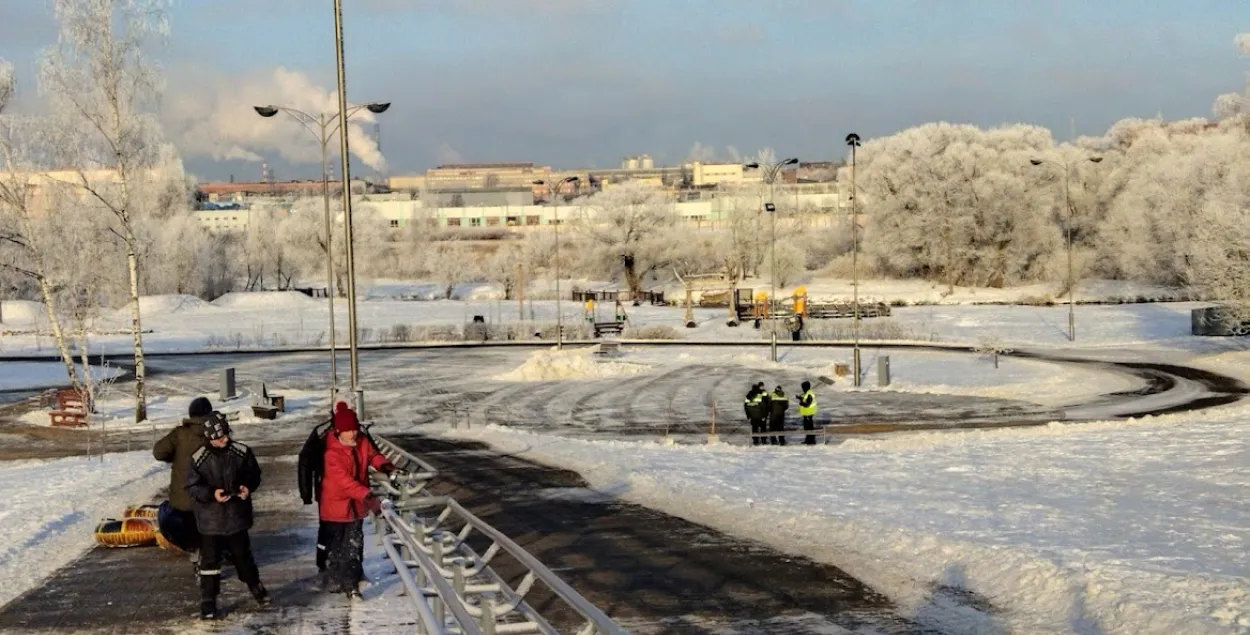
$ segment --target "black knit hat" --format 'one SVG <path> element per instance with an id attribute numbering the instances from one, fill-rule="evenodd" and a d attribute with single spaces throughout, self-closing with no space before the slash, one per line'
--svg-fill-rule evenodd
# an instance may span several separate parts
<path id="1" fill-rule="evenodd" d="M 228 437 L 231 433 L 230 425 L 226 417 L 220 412 L 212 411 L 205 419 L 202 425 L 205 438 L 210 441 L 216 440 L 221 438 Z"/>
<path id="2" fill-rule="evenodd" d="M 213 412 L 213 406 L 207 397 L 196 397 L 190 404 L 187 415 L 191 418 L 202 418 L 206 417 Z"/>

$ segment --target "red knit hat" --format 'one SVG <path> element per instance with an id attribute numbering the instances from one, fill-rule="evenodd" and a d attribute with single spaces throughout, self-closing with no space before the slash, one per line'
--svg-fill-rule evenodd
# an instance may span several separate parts
<path id="1" fill-rule="evenodd" d="M 337 402 L 336 409 L 333 418 L 333 427 L 337 432 L 354 431 L 359 430 L 359 422 L 356 413 L 350 408 L 346 402 Z"/>

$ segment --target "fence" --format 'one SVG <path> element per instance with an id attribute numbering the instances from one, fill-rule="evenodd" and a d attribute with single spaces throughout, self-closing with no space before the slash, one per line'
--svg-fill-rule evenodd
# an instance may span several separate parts
<path id="1" fill-rule="evenodd" d="M 539 583 L 583 620 L 577 635 L 622 635 L 627 632 L 520 546 L 450 498 L 424 495 L 425 487 L 439 474 L 435 468 L 386 439 L 377 437 L 378 449 L 406 473 L 396 481 L 375 477 L 374 490 L 389 499 L 378 519 L 378 540 L 392 562 L 416 616 L 417 633 L 424 635 L 477 635 L 522 634 L 557 635 L 561 632 L 524 599 Z M 507 557 L 527 572 L 514 588 L 491 568 L 492 561 Z M 471 538 L 489 545 L 481 554 L 469 544 Z"/>

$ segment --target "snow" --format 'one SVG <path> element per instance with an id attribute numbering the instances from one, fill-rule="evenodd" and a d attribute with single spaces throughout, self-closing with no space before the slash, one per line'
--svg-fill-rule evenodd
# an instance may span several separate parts
<path id="1" fill-rule="evenodd" d="M 279 311 L 308 307 L 321 306 L 323 303 L 299 292 L 291 291 L 280 291 L 276 292 L 234 292 L 225 294 L 212 302 L 212 306 L 225 309 Z"/>
<path id="2" fill-rule="evenodd" d="M 142 423 L 134 423 L 134 396 L 115 394 L 107 394 L 96 402 L 96 412 L 92 418 L 91 427 L 98 430 L 101 425 L 108 431 L 135 430 L 154 430 L 158 427 L 176 425 L 186 416 L 189 405 L 194 398 L 202 396 L 210 399 L 215 409 L 225 414 L 236 416 L 232 421 L 233 426 L 262 423 L 268 421 L 256 417 L 251 410 L 255 395 L 247 390 L 241 390 L 235 398 L 221 402 L 214 393 L 164 395 L 150 395 L 147 400 L 148 420 Z M 279 420 L 313 411 L 328 411 L 328 397 L 326 392 L 318 391 L 278 389 L 271 386 L 269 390 L 270 394 L 281 394 L 284 398 L 285 413 L 279 413 Z M 46 410 L 35 410 L 21 415 L 18 420 L 29 425 L 50 426 L 50 420 Z M 86 432 L 85 428 L 66 428 Z"/>
<path id="3" fill-rule="evenodd" d="M 667 446 L 652 442 L 573 440 L 493 427 L 444 434 L 483 440 L 524 458 L 577 470 L 599 490 L 621 492 L 629 500 L 836 565 L 892 598 L 918 621 L 955 632 L 1198 634 L 1243 633 L 1250 627 L 1250 513 L 1243 503 L 1250 484 L 1249 409 L 1240 406 L 1202 415 L 1159 417 L 1151 420 L 1004 430 L 905 435 L 826 446 L 754 449 L 729 446 Z M 957 599 L 980 598 L 993 610 L 976 611 Z"/>
<path id="4" fill-rule="evenodd" d="M 21 300 L 0 301 L 0 324 L 7 326 L 28 325 L 46 323 L 47 318 L 43 303 Z"/>
<path id="5" fill-rule="evenodd" d="M 35 390 L 67 386 L 69 381 L 65 365 L 58 362 L 5 362 L 0 368 L 0 391 Z M 91 376 L 97 381 L 110 379 L 121 375 L 124 371 L 118 367 L 105 365 L 107 366 L 91 366 Z"/>
<path id="6" fill-rule="evenodd" d="M 141 317 L 211 310 L 215 306 L 192 295 L 167 295 L 147 296 L 141 297 L 139 303 Z M 128 323 L 131 318 L 131 307 L 127 305 L 114 310 L 112 317 L 116 320 Z"/>
<path id="7" fill-rule="evenodd" d="M 108 454 L 102 462 L 99 458 L 74 457 L 51 460 L 33 460 L 0 462 L 0 535 L 0 606 L 5 604 L 90 548 L 94 544 L 93 531 L 101 519 L 120 516 L 127 505 L 149 503 L 168 480 L 167 466 L 154 462 L 149 451 Z"/>
<path id="8" fill-rule="evenodd" d="M 493 378 L 502 381 L 547 381 L 565 379 L 596 379 L 641 373 L 647 371 L 649 367 L 641 364 L 601 361 L 593 359 L 598 347 L 584 347 L 559 350 L 555 349 L 535 351 L 525 363 L 513 370 Z"/>

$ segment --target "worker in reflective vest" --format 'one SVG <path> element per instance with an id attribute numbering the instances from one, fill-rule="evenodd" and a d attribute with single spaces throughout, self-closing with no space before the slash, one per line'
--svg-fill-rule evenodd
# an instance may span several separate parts
<path id="1" fill-rule="evenodd" d="M 771 395 L 769 401 L 769 431 L 784 433 L 785 425 L 785 414 L 789 404 L 788 398 L 781 386 L 777 386 Z M 784 434 L 769 436 L 769 445 L 786 445 L 786 439 Z"/>
<path id="2" fill-rule="evenodd" d="M 804 430 L 809 431 L 805 438 L 804 444 L 811 445 L 816 444 L 816 440 L 815 435 L 810 433 L 814 429 L 814 420 L 817 410 L 817 402 L 814 394 L 811 390 L 811 383 L 805 380 L 801 385 L 803 392 L 799 400 L 799 413 L 802 418 L 802 423 Z"/>

